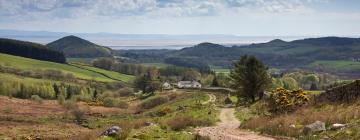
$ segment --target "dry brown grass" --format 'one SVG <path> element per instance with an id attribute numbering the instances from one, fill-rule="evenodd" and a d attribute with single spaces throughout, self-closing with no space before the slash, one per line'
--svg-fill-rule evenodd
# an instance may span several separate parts
<path id="1" fill-rule="evenodd" d="M 305 134 L 302 133 L 303 126 L 312 123 L 316 121 L 322 121 L 326 123 L 326 126 L 336 123 L 342 123 L 346 124 L 351 123 L 355 120 L 360 119 L 360 106 L 357 104 L 348 105 L 342 104 L 343 105 L 326 104 L 321 105 L 308 105 L 299 109 L 292 113 L 287 114 L 282 114 L 269 117 L 264 116 L 253 118 L 246 122 L 241 126 L 242 128 L 256 130 L 266 134 L 281 136 L 285 136 L 298 137 Z M 291 125 L 297 126 L 294 128 L 288 127 Z"/>
<path id="2" fill-rule="evenodd" d="M 170 119 L 164 122 L 162 122 L 163 127 L 168 126 L 172 129 L 176 131 L 181 130 L 189 126 L 194 126 L 192 127 L 201 126 L 207 126 L 211 125 L 211 122 L 208 120 L 202 120 L 191 117 L 185 116 L 179 116 Z"/>

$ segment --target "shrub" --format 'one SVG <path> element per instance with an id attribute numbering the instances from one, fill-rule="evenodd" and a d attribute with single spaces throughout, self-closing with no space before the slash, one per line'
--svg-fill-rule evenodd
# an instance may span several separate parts
<path id="1" fill-rule="evenodd" d="M 192 117 L 184 116 L 177 116 L 179 117 L 175 117 L 165 122 L 165 124 L 171 128 L 172 129 L 176 131 L 181 130 L 189 126 L 195 127 L 198 126 L 207 126 L 211 125 L 211 121 L 209 120 L 205 120 L 197 119 Z"/>
<path id="2" fill-rule="evenodd" d="M 270 96 L 270 106 L 271 111 L 276 112 L 284 112 L 293 111 L 295 108 L 303 105 L 309 101 L 309 97 L 305 94 L 308 94 L 301 89 L 297 90 L 287 90 L 283 88 L 278 88 L 274 90 L 273 90 Z"/>
<path id="3" fill-rule="evenodd" d="M 76 107 L 71 110 L 71 114 L 75 117 L 76 122 L 80 124 L 84 118 L 85 112 L 85 110 L 78 107 Z"/>
<path id="4" fill-rule="evenodd" d="M 127 102 L 125 101 L 118 100 L 116 106 L 117 107 L 125 109 L 129 107 L 127 106 L 129 106 Z"/>
<path id="5" fill-rule="evenodd" d="M 107 107 L 115 107 L 124 108 L 128 108 L 128 103 L 124 101 L 118 100 L 120 99 L 115 99 L 108 97 L 103 100 L 103 105 Z"/>
<path id="6" fill-rule="evenodd" d="M 124 97 L 130 96 L 133 95 L 134 92 L 133 89 L 129 88 L 123 88 L 119 90 L 118 91 L 119 96 Z"/>
<path id="7" fill-rule="evenodd" d="M 61 95 L 59 95 L 57 100 L 58 102 L 58 104 L 63 105 L 65 101 L 65 96 Z"/>
<path id="8" fill-rule="evenodd" d="M 104 106 L 107 107 L 114 107 L 115 105 L 115 100 L 114 99 L 110 97 L 106 97 L 103 101 Z"/>
<path id="9" fill-rule="evenodd" d="M 32 95 L 31 98 L 31 100 L 38 102 L 40 104 L 44 103 L 43 102 L 43 99 L 37 95 Z"/>
<path id="10" fill-rule="evenodd" d="M 167 107 L 163 108 L 156 112 L 157 116 L 164 116 L 172 112 L 171 108 Z"/>
<path id="11" fill-rule="evenodd" d="M 78 107 L 75 101 L 71 100 L 65 100 L 63 104 L 62 104 L 65 109 L 70 110 L 74 109 Z"/>
<path id="12" fill-rule="evenodd" d="M 168 97 L 160 96 L 154 96 L 156 97 L 152 97 L 147 99 L 140 104 L 140 107 L 143 109 L 149 109 L 165 103 L 169 101 Z"/>

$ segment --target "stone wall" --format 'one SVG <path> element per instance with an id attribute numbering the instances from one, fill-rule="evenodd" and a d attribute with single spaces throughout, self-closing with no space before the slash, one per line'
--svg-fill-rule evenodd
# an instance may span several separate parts
<path id="1" fill-rule="evenodd" d="M 326 92 L 320 94 L 318 97 L 321 101 L 340 102 L 344 102 L 349 103 L 353 101 L 354 101 L 360 97 L 360 80 L 357 80 L 352 83 L 345 85 L 333 88 L 326 90 Z"/>

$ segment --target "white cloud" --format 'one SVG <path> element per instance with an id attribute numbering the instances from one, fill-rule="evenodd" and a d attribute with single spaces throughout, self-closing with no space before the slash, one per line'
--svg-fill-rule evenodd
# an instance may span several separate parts
<path id="1" fill-rule="evenodd" d="M 178 16 L 212 16 L 230 12 L 235 13 L 240 10 L 251 10 L 251 12 L 268 12 L 272 13 L 295 12 L 308 10 L 306 5 L 317 0 L 236 0 L 0 0 L 0 16 L 3 18 L 23 19 L 60 18 L 77 18 L 86 16 L 91 17 L 102 16 L 106 17 L 141 16 L 161 17 Z"/>

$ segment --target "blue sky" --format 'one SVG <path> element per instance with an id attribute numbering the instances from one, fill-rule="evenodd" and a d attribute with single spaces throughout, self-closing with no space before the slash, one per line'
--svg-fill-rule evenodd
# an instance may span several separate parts
<path id="1" fill-rule="evenodd" d="M 0 0 L 0 29 L 35 30 L 49 31 L 72 32 L 93 33 L 102 32 L 132 34 L 229 34 L 243 36 L 351 36 L 359 36 L 360 32 L 360 0 Z"/>

